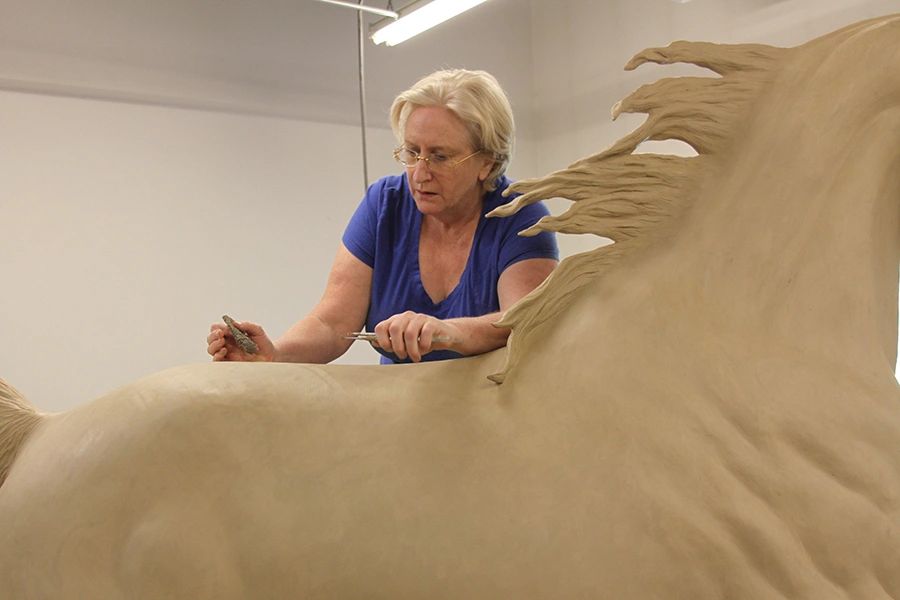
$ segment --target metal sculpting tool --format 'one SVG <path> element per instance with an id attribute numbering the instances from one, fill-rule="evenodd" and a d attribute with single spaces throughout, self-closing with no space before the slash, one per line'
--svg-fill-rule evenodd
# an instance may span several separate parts
<path id="1" fill-rule="evenodd" d="M 373 332 L 352 332 L 343 336 L 343 339 L 349 339 L 355 341 L 360 341 L 377 342 L 377 335 Z M 435 343 L 450 343 L 450 338 L 445 336 L 436 336 L 431 340 Z"/>

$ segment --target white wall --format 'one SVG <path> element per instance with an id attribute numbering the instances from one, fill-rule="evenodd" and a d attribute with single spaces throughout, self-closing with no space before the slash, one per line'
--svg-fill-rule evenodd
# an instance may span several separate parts
<path id="1" fill-rule="evenodd" d="M 204 342 L 208 325 L 224 313 L 259 321 L 276 336 L 317 302 L 344 225 L 363 192 L 358 128 L 139 105 L 0 92 L 0 203 L 3 306 L 0 315 L 2 375 L 46 411 L 77 404 L 141 376 L 172 365 L 207 360 Z M 394 142 L 387 130 L 372 130 L 370 166 L 373 177 L 395 169 L 388 153 Z M 360 347 L 349 359 L 361 362 L 374 361 L 375 353 Z"/>

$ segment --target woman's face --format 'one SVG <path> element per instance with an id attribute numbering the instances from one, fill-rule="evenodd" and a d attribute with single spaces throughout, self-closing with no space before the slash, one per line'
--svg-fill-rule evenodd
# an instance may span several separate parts
<path id="1" fill-rule="evenodd" d="M 493 165 L 493 159 L 482 153 L 471 157 L 452 168 L 434 170 L 423 160 L 418 160 L 415 165 L 406 168 L 409 184 L 418 209 L 423 214 L 451 220 L 464 218 L 480 213 L 483 195 L 483 184 Z M 445 165 L 451 165 L 480 149 L 473 146 L 468 132 L 462 120 L 446 107 L 418 107 L 411 112 L 405 125 L 404 146 L 420 156 L 446 158 Z"/>

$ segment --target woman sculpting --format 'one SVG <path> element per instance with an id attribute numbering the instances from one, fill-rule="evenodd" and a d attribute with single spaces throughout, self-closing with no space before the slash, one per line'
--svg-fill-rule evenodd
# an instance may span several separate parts
<path id="1" fill-rule="evenodd" d="M 345 334 L 365 328 L 378 336 L 374 345 L 385 363 L 444 359 L 483 353 L 505 345 L 509 330 L 493 327 L 502 312 L 540 284 L 557 264 L 558 250 L 551 232 L 527 238 L 516 235 L 548 213 L 545 207 L 536 203 L 511 218 L 489 219 L 484 215 L 508 200 L 501 195 L 510 182 L 504 174 L 510 158 L 514 135 L 513 115 L 508 99 L 494 77 L 482 71 L 444 70 L 425 77 L 395 99 L 391 109 L 391 124 L 400 144 L 393 155 L 405 169 L 405 175 L 387 176 L 372 185 L 348 224 L 319 304 L 274 343 L 257 323 L 238 323 L 260 348 L 253 356 L 242 351 L 224 324 L 212 324 L 207 341 L 212 360 L 262 360 L 288 362 L 327 363 L 342 355 L 352 343 Z"/>

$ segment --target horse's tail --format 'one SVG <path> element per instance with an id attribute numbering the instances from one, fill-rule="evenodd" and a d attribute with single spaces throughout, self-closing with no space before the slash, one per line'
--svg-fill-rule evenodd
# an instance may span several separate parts
<path id="1" fill-rule="evenodd" d="M 0 378 L 0 486 L 2 486 L 22 445 L 44 417 L 14 388 Z"/>

